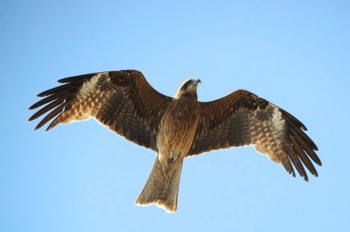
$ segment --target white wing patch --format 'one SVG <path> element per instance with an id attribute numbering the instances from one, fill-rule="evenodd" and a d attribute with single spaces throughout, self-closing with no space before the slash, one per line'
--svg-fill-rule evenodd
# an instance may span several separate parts
<path id="1" fill-rule="evenodd" d="M 100 79 L 109 72 L 105 72 L 103 73 L 99 73 L 94 76 L 88 81 L 83 84 L 77 96 L 77 100 L 73 104 L 69 110 L 65 110 L 58 118 L 59 122 L 63 124 L 66 124 L 77 121 L 82 121 L 87 120 L 91 118 L 95 112 L 93 112 L 101 102 L 100 102 L 103 97 L 103 91 L 102 93 L 97 85 Z"/>
<path id="2" fill-rule="evenodd" d="M 273 125 L 273 126 L 276 130 L 280 132 L 284 130 L 285 120 L 283 119 L 281 111 L 277 107 L 272 104 L 269 105 L 272 106 L 274 108 L 272 121 Z"/>
<path id="3" fill-rule="evenodd" d="M 93 77 L 88 81 L 83 84 L 79 92 L 78 98 L 84 98 L 86 96 L 91 95 L 89 94 L 93 91 L 96 91 L 96 85 L 99 79 L 102 75 L 107 74 L 105 73 L 99 73 Z"/>
<path id="4" fill-rule="evenodd" d="M 256 150 L 260 153 L 264 155 L 268 155 L 271 160 L 277 163 L 280 163 L 279 155 L 277 151 L 284 149 L 281 146 L 283 138 L 285 131 L 285 119 L 283 119 L 282 113 L 277 106 L 273 105 L 274 104 L 269 103 L 265 110 L 271 114 L 265 116 L 266 118 L 258 120 L 253 120 L 253 125 L 251 125 L 252 137 L 254 141 L 255 145 L 254 146 Z M 254 113 L 256 117 L 258 112 L 258 111 Z"/>

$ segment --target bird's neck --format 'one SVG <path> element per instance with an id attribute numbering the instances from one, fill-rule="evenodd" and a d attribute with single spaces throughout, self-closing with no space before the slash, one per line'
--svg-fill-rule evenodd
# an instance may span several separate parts
<path id="1" fill-rule="evenodd" d="M 177 100 L 182 101 L 197 101 L 198 97 L 196 92 L 184 92 L 186 93 L 181 93 L 179 96 L 178 93 L 175 97 Z"/>

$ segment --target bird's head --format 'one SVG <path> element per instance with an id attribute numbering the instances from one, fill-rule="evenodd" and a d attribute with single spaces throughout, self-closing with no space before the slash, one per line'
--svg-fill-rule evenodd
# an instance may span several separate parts
<path id="1" fill-rule="evenodd" d="M 202 82 L 198 79 L 190 79 L 185 81 L 184 81 L 182 85 L 180 87 L 175 96 L 176 99 L 179 99 L 184 96 L 193 96 L 197 97 L 197 85 Z"/>

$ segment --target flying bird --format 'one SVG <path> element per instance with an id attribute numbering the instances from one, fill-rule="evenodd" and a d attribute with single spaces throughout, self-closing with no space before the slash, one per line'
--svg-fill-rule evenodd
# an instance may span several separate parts
<path id="1" fill-rule="evenodd" d="M 316 153 L 318 149 L 314 142 L 305 134 L 306 128 L 301 122 L 289 113 L 266 100 L 246 90 L 238 90 L 220 99 L 208 102 L 199 102 L 197 96 L 197 87 L 200 82 L 199 78 L 184 81 L 173 98 L 157 92 L 146 80 L 141 72 L 134 70 L 123 70 L 94 73 L 66 78 L 57 81 L 62 84 L 37 95 L 44 98 L 28 108 L 31 110 L 41 108 L 28 121 L 34 120 L 41 116 L 46 115 L 36 127 L 35 131 L 50 121 L 46 131 L 50 130 L 57 125 L 94 118 L 114 132 L 139 145 L 150 149 L 157 153 L 157 157 L 147 181 L 135 204 L 142 206 L 147 206 L 153 203 L 169 212 L 176 212 L 181 171 L 184 158 L 213 150 L 252 145 L 256 151 L 267 156 L 276 163 L 282 164 L 286 171 L 295 177 L 295 169 L 304 180 L 309 181 L 305 168 L 315 176 L 319 176 L 313 163 L 321 166 L 321 162 Z"/>

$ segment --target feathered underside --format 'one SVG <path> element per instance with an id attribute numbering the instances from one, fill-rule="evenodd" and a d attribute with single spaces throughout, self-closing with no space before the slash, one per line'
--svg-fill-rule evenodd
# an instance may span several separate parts
<path id="1" fill-rule="evenodd" d="M 44 116 L 35 129 L 41 128 L 45 124 L 50 122 L 47 130 L 51 129 L 61 123 L 85 120 L 92 117 L 118 134 L 135 143 L 158 152 L 157 145 L 158 126 L 170 103 L 174 98 L 166 96 L 154 90 L 139 71 L 131 70 L 95 73 L 58 80 L 62 85 L 38 94 L 42 99 L 30 107 L 31 110 L 40 108 L 29 120 L 31 121 L 39 117 Z M 245 90 L 238 90 L 220 99 L 210 102 L 198 102 L 199 120 L 194 139 L 188 156 L 199 154 L 213 150 L 250 145 L 254 146 L 257 151 L 268 156 L 274 162 L 281 163 L 288 172 L 295 176 L 294 167 L 307 182 L 308 178 L 305 167 L 314 175 L 318 175 L 313 163 L 321 165 L 321 161 L 315 153 L 318 149 L 314 142 L 305 134 L 306 128 L 300 121 L 282 109 L 263 99 Z"/>
<path id="2" fill-rule="evenodd" d="M 213 150 L 252 145 L 258 152 L 266 155 L 272 160 L 277 163 L 281 163 L 289 173 L 295 176 L 294 167 L 299 173 L 307 182 L 308 178 L 304 166 L 315 176 L 319 176 L 312 162 L 321 165 L 321 161 L 315 153 L 318 149 L 314 142 L 305 134 L 306 128 L 300 121 L 293 116 L 282 109 L 263 99 L 245 90 L 238 90 L 223 98 L 212 102 L 200 103 L 201 112 L 202 116 L 199 123 L 193 145 L 189 155 L 194 155 Z"/>
<path id="3" fill-rule="evenodd" d="M 127 70 L 123 71 L 114 71 L 89 74 L 62 79 L 58 81 L 61 85 L 38 94 L 38 97 L 45 97 L 33 105 L 28 109 L 32 110 L 41 107 L 28 121 L 34 120 L 43 115 L 47 114 L 39 123 L 35 129 L 39 129 L 45 124 L 52 120 L 46 130 L 49 130 L 61 123 L 65 124 L 75 121 L 80 121 L 88 119 L 92 117 L 116 133 L 137 144 L 156 151 L 156 141 L 157 127 L 159 120 L 171 98 L 163 95 L 154 90 L 149 84 L 140 72 L 133 70 Z"/>

